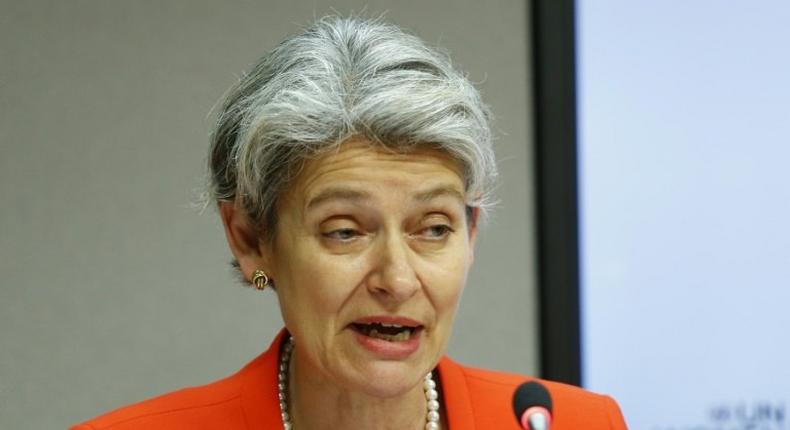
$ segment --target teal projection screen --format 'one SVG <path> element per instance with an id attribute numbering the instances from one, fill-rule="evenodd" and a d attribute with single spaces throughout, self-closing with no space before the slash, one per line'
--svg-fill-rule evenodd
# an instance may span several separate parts
<path id="1" fill-rule="evenodd" d="M 576 4 L 576 53 L 577 67 L 582 373 L 584 387 L 616 396 L 631 428 L 638 430 L 790 430 L 790 162 L 790 1 L 653 1 L 579 0 Z"/>

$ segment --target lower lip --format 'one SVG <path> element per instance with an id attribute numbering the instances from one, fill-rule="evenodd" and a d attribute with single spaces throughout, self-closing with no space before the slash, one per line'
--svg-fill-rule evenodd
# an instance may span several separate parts
<path id="1" fill-rule="evenodd" d="M 370 352 L 381 358 L 394 360 L 407 358 L 417 351 L 420 345 L 420 340 L 423 329 L 421 328 L 414 331 L 408 340 L 402 341 L 391 341 L 370 337 L 350 328 L 359 344 Z"/>

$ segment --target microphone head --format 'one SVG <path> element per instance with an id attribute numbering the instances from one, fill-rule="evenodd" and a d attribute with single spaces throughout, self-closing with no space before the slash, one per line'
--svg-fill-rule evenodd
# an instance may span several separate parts
<path id="1" fill-rule="evenodd" d="M 552 402 L 551 397 L 547 389 L 541 384 L 535 381 L 531 381 L 521 384 L 515 391 L 513 397 L 513 408 L 516 419 L 526 430 L 530 428 L 525 426 L 530 414 L 531 410 L 539 413 L 548 414 L 545 418 L 551 421 L 552 407 Z M 548 422 L 545 427 L 548 428 Z"/>

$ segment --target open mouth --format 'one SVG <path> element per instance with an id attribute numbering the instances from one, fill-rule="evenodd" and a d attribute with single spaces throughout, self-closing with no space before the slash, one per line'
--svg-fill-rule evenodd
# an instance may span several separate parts
<path id="1" fill-rule="evenodd" d="M 380 339 L 392 342 L 401 342 L 408 341 L 416 332 L 422 328 L 421 326 L 407 326 L 403 325 L 373 322 L 375 323 L 352 323 L 351 328 L 355 331 L 371 338 Z"/>

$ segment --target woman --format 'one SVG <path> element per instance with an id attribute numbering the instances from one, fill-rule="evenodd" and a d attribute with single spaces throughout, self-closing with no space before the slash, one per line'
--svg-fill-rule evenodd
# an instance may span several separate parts
<path id="1" fill-rule="evenodd" d="M 511 396 L 524 377 L 462 367 L 444 356 L 457 306 L 472 260 L 478 223 L 487 204 L 496 173 L 486 110 L 473 86 L 445 58 L 390 24 L 355 19 L 325 18 L 304 32 L 281 43 L 232 89 L 219 115 L 210 153 L 211 195 L 217 203 L 237 269 L 253 287 L 275 289 L 286 326 L 267 351 L 233 376 L 206 386 L 182 390 L 115 411 L 73 429 L 163 429 L 228 428 L 251 429 L 519 429 L 511 408 Z M 611 399 L 567 386 L 546 382 L 554 401 L 555 428 L 625 429 L 619 409 Z"/>

